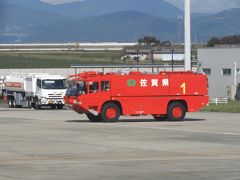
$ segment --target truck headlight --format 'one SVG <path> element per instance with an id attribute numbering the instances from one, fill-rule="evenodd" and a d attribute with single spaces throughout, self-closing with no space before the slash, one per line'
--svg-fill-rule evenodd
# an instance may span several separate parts
<path id="1" fill-rule="evenodd" d="M 49 101 L 45 98 L 42 98 L 41 101 L 42 104 L 47 104 L 48 102 Z"/>

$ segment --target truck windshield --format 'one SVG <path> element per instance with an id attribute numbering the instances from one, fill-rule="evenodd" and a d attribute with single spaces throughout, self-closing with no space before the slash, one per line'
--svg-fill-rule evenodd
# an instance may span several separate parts
<path id="1" fill-rule="evenodd" d="M 42 89 L 66 89 L 66 84 L 64 79 L 60 80 L 42 80 Z"/>
<path id="2" fill-rule="evenodd" d="M 73 80 L 72 81 L 68 81 L 67 84 L 67 90 L 66 95 L 69 96 L 78 96 L 82 94 L 86 94 L 87 93 L 87 89 L 86 82 L 82 81 L 79 81 L 77 82 Z"/>

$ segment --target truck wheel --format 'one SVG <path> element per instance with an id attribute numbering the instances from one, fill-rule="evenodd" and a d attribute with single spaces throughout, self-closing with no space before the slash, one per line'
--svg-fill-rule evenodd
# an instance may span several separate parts
<path id="1" fill-rule="evenodd" d="M 16 99 L 14 97 L 12 100 L 12 106 L 13 108 L 17 108 L 16 101 Z"/>
<path id="2" fill-rule="evenodd" d="M 52 108 L 50 109 L 56 109 L 56 107 L 58 106 L 54 105 L 49 106 Z"/>
<path id="3" fill-rule="evenodd" d="M 120 114 L 120 110 L 119 106 L 115 105 L 117 104 L 112 103 L 108 103 L 106 104 L 102 107 L 101 114 L 100 114 L 103 121 L 104 122 L 110 123 L 113 122 L 118 122 L 119 120 Z"/>
<path id="4" fill-rule="evenodd" d="M 32 98 L 30 102 L 31 102 L 31 103 L 30 107 L 33 108 L 35 108 L 35 100 Z"/>
<path id="5" fill-rule="evenodd" d="M 153 118 L 158 121 L 166 121 L 167 119 L 167 115 L 153 115 Z"/>
<path id="6" fill-rule="evenodd" d="M 186 110 L 185 106 L 182 103 L 178 102 L 173 102 L 168 106 L 167 115 L 169 119 L 169 120 L 174 121 L 180 121 L 184 120 L 184 118 L 186 114 Z"/>
<path id="7" fill-rule="evenodd" d="M 29 100 L 27 100 L 27 107 L 30 108 L 32 107 L 32 102 Z"/>
<path id="8" fill-rule="evenodd" d="M 101 122 L 102 120 L 100 116 L 101 115 L 96 116 L 90 113 L 86 113 L 86 115 L 91 122 Z"/>
<path id="9" fill-rule="evenodd" d="M 36 99 L 34 105 L 34 107 L 37 111 L 37 109 L 41 109 L 41 105 L 39 103 L 38 99 Z"/>
<path id="10" fill-rule="evenodd" d="M 8 104 L 9 108 L 13 108 L 13 103 L 12 99 L 8 99 Z"/>
<path id="11" fill-rule="evenodd" d="M 57 105 L 57 109 L 63 109 L 63 105 Z"/>

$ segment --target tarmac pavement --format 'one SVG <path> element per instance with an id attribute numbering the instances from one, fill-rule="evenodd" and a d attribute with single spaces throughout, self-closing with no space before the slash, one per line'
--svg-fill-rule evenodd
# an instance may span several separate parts
<path id="1" fill-rule="evenodd" d="M 70 110 L 46 110 L 20 109 L 10 109 L 4 107 L 0 109 L 0 179 L 25 179 L 39 179 L 64 180 L 68 179 L 93 180 L 110 180 L 114 179 L 123 180 L 129 179 L 134 180 L 170 180 L 174 179 L 183 180 L 191 179 L 198 180 L 206 179 L 217 180 L 221 179 L 228 180 L 240 180 L 240 114 L 216 113 L 198 113 L 188 114 L 186 120 L 182 122 L 169 122 L 171 121 L 160 122 L 153 120 L 150 116 L 140 117 L 122 117 L 121 122 L 112 124 L 100 123 L 92 123 L 88 121 L 85 115 L 80 115 Z"/>

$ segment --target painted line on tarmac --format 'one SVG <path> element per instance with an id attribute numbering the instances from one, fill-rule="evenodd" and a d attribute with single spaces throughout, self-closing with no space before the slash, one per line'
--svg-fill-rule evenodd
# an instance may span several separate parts
<path id="1" fill-rule="evenodd" d="M 212 134 L 227 135 L 240 136 L 240 133 L 234 133 L 226 132 L 210 131 L 193 130 L 179 129 L 164 128 L 158 127 L 146 127 L 138 126 L 122 125 L 118 125 L 118 127 L 126 127 L 135 128 L 148 129 L 161 130 L 176 131 L 188 132 L 195 133 L 203 133 Z"/>

